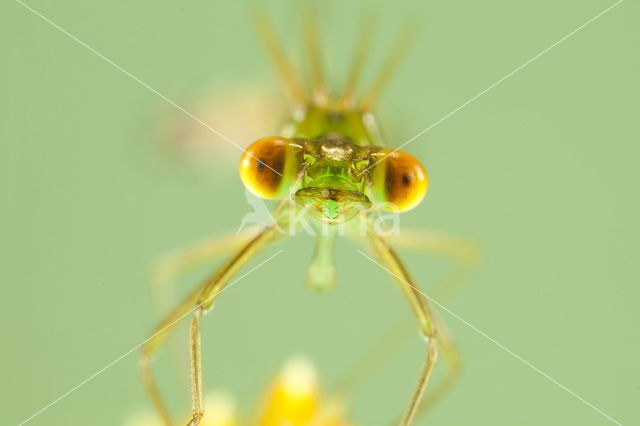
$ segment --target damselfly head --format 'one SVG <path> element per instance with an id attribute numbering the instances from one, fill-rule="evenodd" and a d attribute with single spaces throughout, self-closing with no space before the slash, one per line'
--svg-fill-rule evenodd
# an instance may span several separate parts
<path id="1" fill-rule="evenodd" d="M 313 141 L 272 137 L 261 139 L 251 145 L 241 157 L 240 173 L 244 186 L 259 197 L 269 199 L 282 198 L 291 194 L 297 204 L 305 209 L 314 217 L 326 223 L 335 224 L 347 222 L 376 204 L 388 210 L 405 211 L 417 206 L 424 197 L 427 187 L 427 176 L 424 168 L 418 160 L 409 154 L 370 146 L 360 146 L 337 134 L 327 134 Z"/>

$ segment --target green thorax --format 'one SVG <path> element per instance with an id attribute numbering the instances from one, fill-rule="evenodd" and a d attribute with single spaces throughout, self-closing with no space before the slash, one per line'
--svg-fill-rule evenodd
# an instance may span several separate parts
<path id="1" fill-rule="evenodd" d="M 286 125 L 283 131 L 283 136 L 308 140 L 317 140 L 328 134 L 337 134 L 361 146 L 369 146 L 373 145 L 382 146 L 382 142 L 379 135 L 375 118 L 371 112 L 351 109 L 341 109 L 310 104 L 294 110 L 291 118 Z"/>

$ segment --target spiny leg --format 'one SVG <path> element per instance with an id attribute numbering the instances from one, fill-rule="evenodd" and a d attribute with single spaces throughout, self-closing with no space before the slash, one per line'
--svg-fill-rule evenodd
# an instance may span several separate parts
<path id="1" fill-rule="evenodd" d="M 452 270 L 429 291 L 438 302 L 443 302 L 469 280 L 466 279 L 479 263 L 479 249 L 475 243 L 467 237 L 434 230 L 404 229 L 401 234 L 388 236 L 388 241 L 397 248 L 404 248 L 452 258 L 455 264 Z M 412 329 L 414 318 L 408 317 L 394 326 L 373 348 L 368 351 L 368 355 L 359 360 L 351 371 L 332 388 L 331 393 L 344 398 L 363 382 L 375 371 L 379 370 L 396 355 L 414 336 Z M 437 341 L 449 368 L 446 376 L 432 392 L 427 393 L 418 413 L 422 414 L 426 409 L 442 397 L 451 387 L 460 370 L 460 358 L 453 341 L 442 323 L 437 321 Z"/>
<path id="2" fill-rule="evenodd" d="M 394 326 L 383 338 L 367 351 L 367 355 L 358 361 L 353 369 L 332 388 L 329 393 L 334 399 L 340 402 L 347 400 L 354 391 L 374 373 L 382 368 L 392 359 L 415 337 L 414 324 L 415 318 L 407 318 Z M 448 332 L 440 322 L 436 322 L 438 333 L 436 337 L 438 343 L 439 351 L 443 356 L 448 368 L 446 376 L 436 384 L 433 390 L 426 393 L 415 416 L 414 421 L 444 396 L 452 387 L 460 372 L 460 358 L 457 350 Z M 398 424 L 397 420 L 394 424 Z"/>
<path id="3" fill-rule="evenodd" d="M 356 363 L 356 366 L 329 391 L 331 398 L 341 403 L 348 400 L 353 391 L 375 372 L 379 370 L 392 359 L 415 337 L 412 325 L 408 320 L 403 320 L 397 324 L 372 348 L 368 350 L 368 354 Z M 446 376 L 440 382 L 436 383 L 434 389 L 426 393 L 414 417 L 414 422 L 423 415 L 451 389 L 460 373 L 461 367 L 459 354 L 449 334 L 440 322 L 438 322 L 436 339 L 438 343 L 439 353 L 443 355 L 448 368 Z M 398 424 L 398 420 L 393 424 Z"/>
<path id="4" fill-rule="evenodd" d="M 423 415 L 452 388 L 460 373 L 461 369 L 461 365 L 459 353 L 448 331 L 439 321 L 438 324 L 438 332 L 437 339 L 439 347 L 439 351 L 443 356 L 448 368 L 446 375 L 430 392 L 427 392 L 415 415 L 415 419 Z"/>
<path id="5" fill-rule="evenodd" d="M 265 47 L 276 67 L 280 72 L 287 86 L 294 101 L 301 105 L 306 104 L 308 100 L 302 81 L 291 63 L 286 56 L 277 38 L 273 29 L 264 13 L 260 11 L 254 11 L 253 16 L 254 24 Z"/>
<path id="6" fill-rule="evenodd" d="M 433 389 L 425 393 L 424 397 L 420 403 L 413 419 L 415 421 L 422 416 L 451 389 L 459 375 L 461 368 L 460 356 L 456 347 L 448 331 L 439 321 L 435 321 L 437 325 L 437 333 L 436 338 L 438 345 L 438 353 L 442 354 L 447 366 L 447 372 L 445 377 L 437 383 Z M 405 343 L 409 340 L 405 329 L 401 337 Z M 398 424 L 397 420 L 396 422 L 392 424 Z"/>
<path id="7" fill-rule="evenodd" d="M 188 271 L 205 263 L 221 255 L 237 249 L 246 243 L 248 239 L 257 233 L 257 227 L 243 230 L 235 235 L 226 235 L 202 239 L 170 251 L 161 256 L 154 264 L 151 274 L 151 286 L 154 302 L 159 312 L 163 311 L 166 307 L 173 291 L 173 286 L 177 278 Z"/>
<path id="8" fill-rule="evenodd" d="M 231 279 L 237 272 L 258 250 L 275 237 L 279 226 L 283 226 L 282 221 L 274 226 L 266 228 L 242 248 L 213 276 L 202 285 L 202 290 L 193 309 L 190 331 L 190 346 L 193 413 L 187 426 L 198 426 L 204 414 L 202 386 L 201 353 L 200 342 L 200 320 L 203 314 L 213 306 L 218 296 L 226 287 Z"/>
<path id="9" fill-rule="evenodd" d="M 309 5 L 307 9 L 303 14 L 303 18 L 302 22 L 303 28 L 303 34 L 310 61 L 311 87 L 312 99 L 316 105 L 325 106 L 329 100 L 329 95 L 327 85 L 322 66 L 319 44 L 317 22 L 314 16 L 318 13 L 310 7 Z"/>
<path id="10" fill-rule="evenodd" d="M 366 15 L 362 19 L 354 53 L 351 63 L 347 79 L 343 93 L 338 101 L 339 108 L 344 109 L 349 109 L 353 108 L 355 100 L 355 92 L 357 85 L 364 63 L 365 59 L 370 47 L 374 31 L 374 20 L 370 15 Z"/>
<path id="11" fill-rule="evenodd" d="M 190 426 L 199 424 L 204 414 L 202 383 L 201 358 L 201 340 L 199 328 L 200 328 L 200 320 L 203 312 L 196 308 L 192 316 L 189 333 L 190 365 L 192 389 L 192 418 L 188 424 Z"/>
<path id="12" fill-rule="evenodd" d="M 150 362 L 152 357 L 166 340 L 174 325 L 181 319 L 190 313 L 201 316 L 204 311 L 212 305 L 216 297 L 226 286 L 233 275 L 254 255 L 257 250 L 265 245 L 268 241 L 276 236 L 276 227 L 266 227 L 241 248 L 209 279 L 191 294 L 160 323 L 142 347 L 140 365 L 144 384 L 151 398 L 165 425 L 169 426 L 173 424 L 171 417 L 161 396 L 152 374 L 150 366 Z M 192 321 L 190 332 L 192 353 L 194 345 L 193 336 L 199 337 L 199 324 Z M 199 374 L 199 355 L 196 369 L 192 364 L 192 383 L 196 383 L 198 389 L 202 380 L 193 373 Z M 194 415 L 192 420 L 196 418 L 195 411 L 202 412 L 202 403 L 196 408 L 196 402 L 202 400 L 201 395 L 194 394 Z"/>
<path id="13" fill-rule="evenodd" d="M 258 227 L 244 229 L 235 235 L 225 235 L 198 240 L 187 245 L 167 252 L 156 261 L 152 269 L 151 278 L 151 286 L 152 296 L 157 312 L 164 315 L 173 294 L 173 287 L 179 276 L 215 258 L 233 251 L 245 244 L 249 238 L 257 233 Z M 182 356 L 183 343 L 175 339 L 169 343 L 169 350 L 173 361 L 181 368 L 184 360 Z"/>
<path id="14" fill-rule="evenodd" d="M 160 258 L 153 267 L 151 277 L 151 284 L 154 302 L 159 310 L 164 308 L 168 299 L 167 295 L 171 292 L 173 283 L 177 276 L 225 252 L 230 251 L 246 243 L 251 234 L 256 234 L 256 229 L 248 229 L 237 235 L 219 237 L 198 241 L 187 246 L 171 251 Z M 170 417 L 167 409 L 158 392 L 149 368 L 149 356 L 155 349 L 148 348 L 150 353 L 142 357 L 141 362 L 143 381 L 153 401 L 165 424 L 170 424 Z M 169 326 L 181 316 L 186 314 L 187 310 L 192 307 L 197 297 L 193 294 L 180 306 L 184 309 L 179 308 L 171 313 L 171 321 L 165 321 L 155 332 Z"/>
<path id="15" fill-rule="evenodd" d="M 397 279 L 401 289 L 405 294 L 415 315 L 422 333 L 427 342 L 427 354 L 419 374 L 417 382 L 405 412 L 400 422 L 400 426 L 407 426 L 411 424 L 419 406 L 426 389 L 437 358 L 436 325 L 427 303 L 408 271 L 393 249 L 385 239 L 369 228 L 369 236 L 374 248 L 384 263 Z"/>
<path id="16" fill-rule="evenodd" d="M 140 358 L 140 367 L 144 385 L 149 395 L 165 426 L 171 426 L 173 423 L 165 403 L 160 394 L 157 384 L 154 379 L 151 371 L 150 364 L 151 359 L 167 338 L 173 327 L 179 320 L 189 314 L 197 300 L 201 292 L 201 288 L 195 290 L 160 323 L 150 336 L 142 347 Z"/>
<path id="17" fill-rule="evenodd" d="M 400 234 L 389 237 L 390 240 L 396 247 L 428 252 L 452 258 L 455 262 L 453 269 L 429 292 L 436 301 L 443 302 L 454 294 L 464 284 L 470 282 L 468 278 L 478 265 L 480 257 L 480 251 L 476 244 L 470 239 L 462 236 L 439 231 L 410 229 L 405 229 Z M 436 386 L 432 391 L 427 393 L 415 417 L 421 416 L 450 390 L 458 377 L 461 369 L 461 360 L 457 349 L 447 329 L 440 321 L 436 321 L 438 332 L 437 338 L 440 350 L 448 367 L 446 375 Z"/>
<path id="18" fill-rule="evenodd" d="M 365 111 L 371 110 L 383 89 L 390 79 L 399 64 L 407 52 L 409 47 L 416 36 L 417 31 L 414 25 L 409 24 L 402 29 L 383 64 L 373 84 L 369 90 L 364 96 L 360 104 L 360 108 Z"/>

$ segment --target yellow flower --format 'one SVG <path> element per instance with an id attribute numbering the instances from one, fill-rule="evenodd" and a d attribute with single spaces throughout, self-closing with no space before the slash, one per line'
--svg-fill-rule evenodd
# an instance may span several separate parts
<path id="1" fill-rule="evenodd" d="M 237 415 L 234 400 L 228 394 L 217 392 L 209 394 L 205 399 L 205 415 L 200 426 L 238 426 L 242 424 L 250 424 L 258 426 L 355 426 L 344 419 L 344 405 L 341 400 L 333 398 L 323 398 L 314 366 L 306 358 L 295 358 L 288 361 L 269 387 L 258 412 L 253 418 L 245 419 L 248 423 L 242 423 Z M 126 421 L 124 426 L 156 426 L 160 424 L 156 416 L 146 414 L 137 414 Z"/>

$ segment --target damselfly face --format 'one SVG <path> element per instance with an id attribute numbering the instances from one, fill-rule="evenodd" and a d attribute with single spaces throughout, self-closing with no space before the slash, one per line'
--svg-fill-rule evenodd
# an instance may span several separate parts
<path id="1" fill-rule="evenodd" d="M 369 152 L 365 149 L 336 134 L 329 134 L 316 141 L 304 143 L 304 169 L 299 188 L 295 193 L 295 201 L 318 219 L 328 223 L 342 223 L 351 219 L 361 212 L 368 210 L 372 205 L 370 198 L 366 195 L 367 189 L 368 176 L 364 173 L 369 162 Z"/>
<path id="2" fill-rule="evenodd" d="M 343 223 L 374 207 L 382 207 L 388 210 L 405 211 L 415 207 L 424 197 L 427 187 L 427 175 L 421 163 L 411 155 L 400 151 L 393 151 L 373 146 L 361 146 L 338 134 L 328 133 L 315 140 L 292 139 L 273 137 L 261 139 L 250 146 L 243 154 L 240 165 L 240 175 L 246 188 L 260 197 L 270 199 L 282 198 L 292 194 L 295 202 L 317 219 L 330 224 Z"/>

